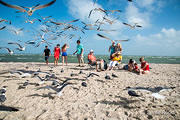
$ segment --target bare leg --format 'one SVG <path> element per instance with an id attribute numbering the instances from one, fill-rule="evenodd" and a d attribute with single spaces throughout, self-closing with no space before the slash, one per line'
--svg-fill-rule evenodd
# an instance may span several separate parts
<path id="1" fill-rule="evenodd" d="M 64 67 L 64 56 L 62 56 L 62 64 Z"/>
<path id="2" fill-rule="evenodd" d="M 81 58 L 79 57 L 78 57 L 78 62 L 80 67 Z"/>
<path id="3" fill-rule="evenodd" d="M 58 61 L 59 59 L 57 57 L 56 62 L 56 66 L 58 66 Z"/>
<path id="4" fill-rule="evenodd" d="M 84 65 L 84 61 L 82 57 L 81 59 L 82 65 Z"/>
<path id="5" fill-rule="evenodd" d="M 67 56 L 65 56 L 65 57 L 66 67 L 67 65 Z"/>
<path id="6" fill-rule="evenodd" d="M 54 67 L 56 64 L 56 58 L 54 58 Z"/>

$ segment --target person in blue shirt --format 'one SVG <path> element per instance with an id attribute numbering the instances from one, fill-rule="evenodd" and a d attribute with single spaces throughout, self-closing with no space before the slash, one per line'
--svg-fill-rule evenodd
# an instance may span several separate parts
<path id="1" fill-rule="evenodd" d="M 84 65 L 83 54 L 84 50 L 83 46 L 84 45 L 80 44 L 80 40 L 77 40 L 77 50 L 72 54 L 76 54 L 77 52 L 77 56 L 79 65 L 80 66 L 81 62 L 83 67 Z"/>
<path id="2" fill-rule="evenodd" d="M 112 54 L 115 53 L 115 43 L 116 42 L 112 41 L 112 44 L 109 48 L 110 55 L 110 59 L 112 59 Z"/>

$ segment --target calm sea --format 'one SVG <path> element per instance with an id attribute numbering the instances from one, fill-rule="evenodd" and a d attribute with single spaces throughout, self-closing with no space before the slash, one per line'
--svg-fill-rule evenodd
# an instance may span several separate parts
<path id="1" fill-rule="evenodd" d="M 0 62 L 44 62 L 44 56 L 40 55 L 9 55 L 1 54 L 0 57 Z M 149 62 L 150 63 L 167 64 L 180 64 L 180 56 L 174 57 L 176 56 L 145 56 L 145 60 Z M 139 62 L 139 58 L 142 56 L 123 56 L 123 60 L 122 63 L 128 63 L 129 59 L 134 59 L 138 64 Z M 73 56 L 74 55 L 69 55 L 68 58 L 68 62 L 71 63 L 76 63 L 78 62 L 76 57 L 75 55 Z M 109 61 L 109 56 L 107 55 L 96 55 L 97 58 L 103 59 L 107 61 Z M 53 62 L 54 59 L 52 55 L 51 57 L 50 55 L 49 62 Z M 87 64 L 87 56 L 84 56 L 84 59 Z M 61 62 L 61 59 L 60 60 Z"/>

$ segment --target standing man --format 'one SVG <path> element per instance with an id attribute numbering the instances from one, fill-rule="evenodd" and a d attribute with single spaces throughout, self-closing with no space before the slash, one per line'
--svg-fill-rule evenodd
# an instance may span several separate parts
<path id="1" fill-rule="evenodd" d="M 79 65 L 79 67 L 82 62 L 82 68 L 84 66 L 83 53 L 84 51 L 83 46 L 84 45 L 80 44 L 80 40 L 77 40 L 77 50 L 72 54 L 76 54 L 77 52 L 77 56 Z"/>
<path id="2" fill-rule="evenodd" d="M 45 46 L 44 53 L 46 64 L 47 66 L 48 64 L 48 59 L 51 54 L 50 48 L 49 50 L 48 47 L 49 46 Z"/>
<path id="3" fill-rule="evenodd" d="M 110 55 L 110 59 L 112 59 L 112 54 L 116 53 L 115 52 L 115 43 L 116 42 L 112 41 L 112 44 L 109 48 Z"/>

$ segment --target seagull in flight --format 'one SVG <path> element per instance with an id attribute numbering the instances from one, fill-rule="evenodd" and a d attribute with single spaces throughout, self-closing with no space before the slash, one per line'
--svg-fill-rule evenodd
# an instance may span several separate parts
<path id="1" fill-rule="evenodd" d="M 2 30 L 6 28 L 6 26 L 2 26 L 4 27 L 0 28 L 0 30 Z"/>
<path id="2" fill-rule="evenodd" d="M 108 40 L 115 41 L 129 41 L 129 39 L 123 40 L 113 40 L 103 35 L 99 34 L 97 34 L 98 36 Z"/>
<path id="3" fill-rule="evenodd" d="M 0 47 L 0 49 L 4 49 L 3 48 L 7 50 L 10 55 L 12 55 L 14 52 L 10 49 L 6 47 Z"/>
<path id="4" fill-rule="evenodd" d="M 139 23 L 135 23 L 134 25 L 131 25 L 127 23 L 122 23 L 127 26 L 128 26 L 132 29 L 134 29 L 136 27 L 143 27 L 137 24 Z"/>
<path id="5" fill-rule="evenodd" d="M 1 0 L 0 0 L 0 4 L 4 5 L 5 6 L 19 10 L 19 11 L 16 12 L 27 12 L 27 13 L 30 17 L 33 13 L 34 12 L 39 9 L 41 9 L 49 6 L 56 2 L 56 0 L 52 0 L 52 1 L 46 4 L 42 5 L 38 4 L 32 7 L 26 7 L 14 5 L 11 5 Z M 26 8 L 30 10 L 28 10 L 24 9 Z"/>
<path id="6" fill-rule="evenodd" d="M 15 29 L 11 29 L 11 31 L 15 33 L 17 35 L 19 35 L 22 31 L 24 28 L 22 28 L 17 30 Z"/>
<path id="7" fill-rule="evenodd" d="M 18 46 L 18 48 L 15 48 L 20 51 L 24 51 L 26 47 L 26 46 L 23 47 L 23 46 L 20 45 L 19 43 L 16 43 L 16 42 L 9 42 L 8 44 L 14 44 Z M 26 44 L 25 45 L 26 45 Z"/>

